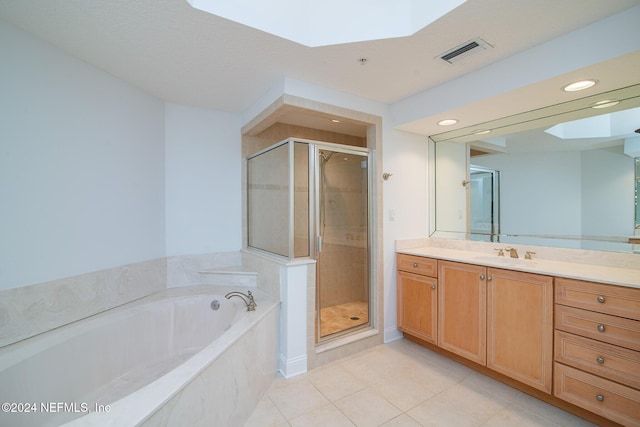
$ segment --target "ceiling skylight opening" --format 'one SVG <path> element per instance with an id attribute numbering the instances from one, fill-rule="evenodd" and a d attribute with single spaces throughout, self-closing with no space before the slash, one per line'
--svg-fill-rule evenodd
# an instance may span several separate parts
<path id="1" fill-rule="evenodd" d="M 584 90 L 589 88 L 592 87 L 597 84 L 597 80 L 589 79 L 586 80 L 578 81 L 567 85 L 562 88 L 564 92 L 572 92 Z"/>
<path id="2" fill-rule="evenodd" d="M 267 2 L 263 0 L 236 0 L 232 1 L 214 0 L 186 0 L 194 8 L 242 24 L 309 47 L 313 47 L 410 36 L 442 17 L 467 0 L 441 0 L 437 1 L 409 0 L 330 0 L 321 1 L 303 0 L 274 0 Z"/>

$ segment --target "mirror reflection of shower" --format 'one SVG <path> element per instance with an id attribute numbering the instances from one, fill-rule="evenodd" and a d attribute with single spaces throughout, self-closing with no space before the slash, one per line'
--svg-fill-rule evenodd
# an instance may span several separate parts
<path id="1" fill-rule="evenodd" d="M 493 241 L 498 241 L 500 232 L 500 221 L 499 198 L 500 192 L 499 171 L 471 165 L 469 169 L 470 183 L 469 205 L 470 207 L 470 231 L 472 240 Z"/>

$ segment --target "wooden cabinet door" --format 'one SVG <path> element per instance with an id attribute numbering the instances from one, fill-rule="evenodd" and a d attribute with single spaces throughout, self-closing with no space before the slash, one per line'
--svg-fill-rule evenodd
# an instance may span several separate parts
<path id="1" fill-rule="evenodd" d="M 486 267 L 446 261 L 438 261 L 438 345 L 442 348 L 457 354 L 482 365 L 486 365 Z"/>
<path id="2" fill-rule="evenodd" d="M 487 367 L 547 393 L 551 393 L 553 358 L 553 277 L 507 270 L 489 268 L 487 272 Z"/>
<path id="3" fill-rule="evenodd" d="M 402 271 L 398 271 L 397 282 L 397 304 L 398 328 L 402 331 L 417 337 L 425 341 L 437 344 L 437 279 L 430 277 L 415 274 Z"/>

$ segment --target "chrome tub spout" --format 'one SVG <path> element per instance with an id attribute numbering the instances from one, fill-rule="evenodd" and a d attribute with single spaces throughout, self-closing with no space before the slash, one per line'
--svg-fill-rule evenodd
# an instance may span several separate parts
<path id="1" fill-rule="evenodd" d="M 225 295 L 225 298 L 229 299 L 234 296 L 239 297 L 244 301 L 247 306 L 247 311 L 254 311 L 257 306 L 254 299 L 253 295 L 251 291 L 249 291 L 245 294 L 241 292 L 233 291 L 235 292 L 230 292 Z"/>

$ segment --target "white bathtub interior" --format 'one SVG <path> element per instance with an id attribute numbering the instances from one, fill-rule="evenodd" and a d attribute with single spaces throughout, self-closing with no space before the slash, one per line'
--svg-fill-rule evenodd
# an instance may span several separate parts
<path id="1" fill-rule="evenodd" d="M 115 407 L 114 402 L 140 393 L 161 378 L 166 383 L 167 376 L 176 375 L 169 390 L 148 390 L 156 395 L 165 394 L 164 400 L 173 395 L 235 341 L 245 329 L 277 305 L 274 299 L 254 289 L 259 306 L 258 314 L 248 313 L 243 302 L 237 299 L 228 300 L 223 297 L 226 292 L 238 289 L 215 286 L 195 286 L 169 289 L 87 319 L 0 349 L 0 400 L 8 402 L 46 402 L 87 403 L 90 409 L 97 405 Z M 59 414 L 0 414 L 0 425 L 57 425 L 86 414 L 64 411 Z M 188 366 L 197 354 L 208 353 L 192 366 Z M 210 305 L 213 300 L 220 301 L 220 308 L 214 311 Z M 233 335 L 222 336 L 232 330 Z M 150 414 L 140 414 L 143 419 Z"/>

